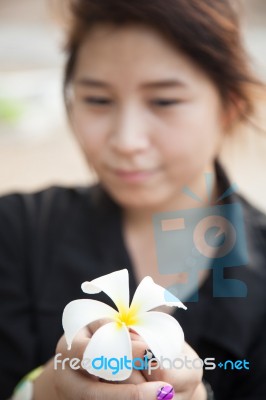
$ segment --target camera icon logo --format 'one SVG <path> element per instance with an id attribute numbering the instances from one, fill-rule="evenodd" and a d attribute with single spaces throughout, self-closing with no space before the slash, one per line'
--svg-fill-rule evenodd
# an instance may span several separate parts
<path id="1" fill-rule="evenodd" d="M 231 222 L 224 217 L 220 215 L 210 215 L 201 220 L 197 225 L 194 230 L 193 235 L 193 241 L 196 247 L 201 254 L 207 258 L 219 258 L 224 257 L 232 251 L 236 243 L 236 237 L 237 239 L 236 231 L 234 227 Z"/>
<path id="2" fill-rule="evenodd" d="M 245 235 L 243 212 L 240 203 L 235 202 L 227 204 L 216 205 L 156 214 L 153 217 L 153 224 L 156 247 L 158 267 L 161 274 L 170 274 L 187 273 L 187 283 L 175 283 L 166 290 L 184 301 L 198 301 L 199 272 L 208 269 L 212 269 L 213 275 L 213 297 L 247 297 L 247 288 L 245 283 L 237 279 L 224 279 L 224 268 L 245 266 L 248 261 L 248 256 Z"/>

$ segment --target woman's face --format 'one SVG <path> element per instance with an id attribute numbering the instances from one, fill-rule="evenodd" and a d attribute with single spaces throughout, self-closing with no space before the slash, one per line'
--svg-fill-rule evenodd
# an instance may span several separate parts
<path id="1" fill-rule="evenodd" d="M 217 154 L 223 133 L 224 115 L 220 98 L 216 87 L 201 69 L 173 47 L 159 34 L 150 28 L 138 26 L 130 26 L 119 28 L 99 24 L 90 32 L 80 49 L 72 82 L 73 88 L 71 110 L 71 118 L 75 134 L 80 142 L 88 160 L 97 173 L 102 184 L 118 203 L 127 208 L 151 208 L 165 209 L 177 199 L 185 185 L 193 187 L 197 181 L 201 180 L 204 172 L 212 170 L 214 158 Z"/>

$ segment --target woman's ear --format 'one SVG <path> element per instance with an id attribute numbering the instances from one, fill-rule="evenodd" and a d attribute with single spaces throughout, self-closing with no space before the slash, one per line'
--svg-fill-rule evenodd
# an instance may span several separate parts
<path id="1" fill-rule="evenodd" d="M 223 125 L 225 130 L 230 132 L 241 120 L 244 116 L 245 115 L 246 107 L 245 101 L 241 99 L 237 96 L 234 94 L 230 94 L 230 97 L 228 102 L 224 111 L 223 121 Z"/>

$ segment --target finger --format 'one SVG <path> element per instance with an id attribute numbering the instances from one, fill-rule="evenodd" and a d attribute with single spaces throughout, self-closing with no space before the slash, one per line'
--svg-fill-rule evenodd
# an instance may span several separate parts
<path id="1" fill-rule="evenodd" d="M 146 380 L 142 373 L 140 371 L 133 369 L 131 374 L 129 378 L 123 381 L 119 381 L 115 382 L 121 385 L 122 384 L 131 384 L 138 385 L 146 382 Z"/>
<path id="2" fill-rule="evenodd" d="M 194 360 L 199 358 L 196 352 L 185 342 L 182 353 L 176 358 L 174 363 L 170 360 L 165 359 L 164 361 L 158 360 L 161 362 L 149 364 L 147 369 L 143 370 L 143 374 L 147 381 L 165 381 L 170 383 L 174 388 L 176 393 L 188 392 L 192 393 L 202 380 L 203 369 L 199 363 L 200 362 L 194 363 Z"/>
<path id="3" fill-rule="evenodd" d="M 142 399 L 149 400 L 156 400 L 157 392 L 169 384 L 162 382 L 147 382 L 135 385 L 133 384 L 121 384 L 117 385 L 110 383 L 95 381 L 93 381 L 89 378 L 87 378 L 68 369 L 60 372 L 60 378 L 56 380 L 56 388 L 59 398 L 63 398 L 66 400 L 88 400 L 124 400 L 125 398 L 128 400 L 138 400 Z"/>
<path id="4" fill-rule="evenodd" d="M 113 400 L 125 400 L 123 399 L 132 400 L 138 400 L 142 399 L 149 400 L 156 400 L 158 392 L 162 392 L 162 399 L 165 395 L 162 389 L 166 387 L 169 392 L 169 384 L 161 381 L 157 382 L 146 382 L 139 384 L 135 385 L 131 384 L 126 384 L 114 385 L 106 383 L 104 387 L 98 387 L 97 383 L 95 386 L 96 391 L 95 393 L 97 400 L 106 400 L 104 399 Z"/>
<path id="5" fill-rule="evenodd" d="M 100 319 L 95 321 L 91 323 L 87 326 L 90 336 L 91 337 L 99 328 L 108 323 L 113 322 L 113 320 L 112 319 L 104 318 L 105 319 Z"/>
<path id="6" fill-rule="evenodd" d="M 147 348 L 147 344 L 145 343 L 143 339 L 133 333 L 131 333 L 132 347 L 132 372 L 131 376 L 126 380 L 122 382 L 125 383 L 140 384 L 146 382 L 146 378 L 144 376 L 142 372 L 145 367 L 144 357 L 145 349 Z"/>
<path id="7" fill-rule="evenodd" d="M 79 331 L 75 338 L 75 341 L 73 342 L 70 351 L 67 347 L 67 343 L 64 334 L 60 339 L 56 349 L 56 353 L 53 360 L 55 370 L 59 369 L 63 371 L 69 368 L 76 372 L 80 373 L 87 377 L 90 376 L 94 380 L 100 379 L 94 375 L 89 374 L 87 367 L 87 359 L 84 359 L 83 355 L 86 348 L 90 340 L 91 333 L 89 331 L 88 326 Z"/>
<path id="8" fill-rule="evenodd" d="M 73 342 L 70 350 L 68 350 L 66 340 L 64 334 L 60 339 L 57 345 L 56 349 L 56 353 L 54 359 L 54 367 L 61 367 L 61 369 L 65 369 L 65 366 L 70 364 L 71 360 L 77 359 L 81 362 L 83 358 L 83 354 L 89 342 L 90 338 L 89 339 L 90 334 L 87 328 L 82 328 L 84 329 L 80 330 L 76 336 L 75 341 Z"/>

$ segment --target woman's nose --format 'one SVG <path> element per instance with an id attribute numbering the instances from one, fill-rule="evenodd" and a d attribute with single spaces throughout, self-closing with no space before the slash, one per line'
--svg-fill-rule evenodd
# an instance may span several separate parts
<path id="1" fill-rule="evenodd" d="M 119 111 L 115 117 L 115 122 L 113 126 L 112 131 L 110 135 L 110 143 L 113 149 L 114 150 L 122 154 L 129 155 L 131 154 L 145 151 L 150 145 L 150 141 L 147 123 L 145 117 L 141 111 L 136 107 L 132 106 L 125 109 Z"/>

